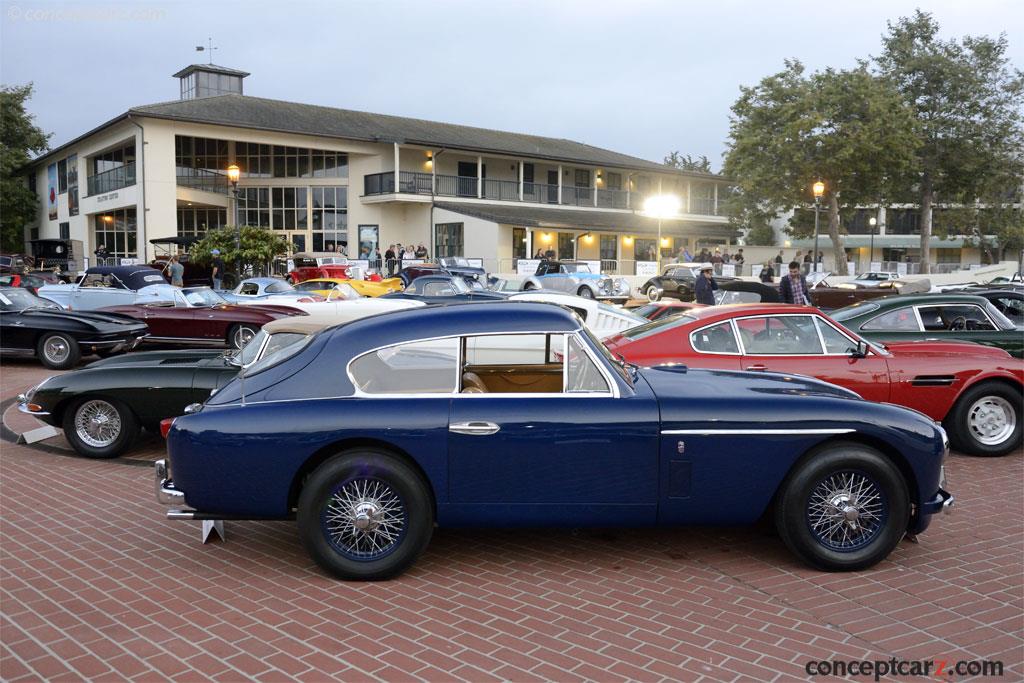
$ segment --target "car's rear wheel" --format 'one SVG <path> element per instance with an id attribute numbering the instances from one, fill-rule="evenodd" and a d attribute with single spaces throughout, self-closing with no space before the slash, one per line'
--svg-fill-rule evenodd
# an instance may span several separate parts
<path id="1" fill-rule="evenodd" d="M 382 580 L 398 575 L 411 565 L 427 546 L 433 531 L 433 507 L 427 485 L 413 468 L 398 458 L 383 451 L 367 449 L 342 453 L 321 464 L 306 481 L 298 500 L 297 519 L 303 544 L 316 563 L 331 574 L 347 580 Z"/>
<path id="2" fill-rule="evenodd" d="M 530 291 L 535 290 L 538 288 L 533 284 L 528 282 L 523 285 L 522 290 L 525 291 Z"/>
<path id="3" fill-rule="evenodd" d="M 250 325 L 240 324 L 232 326 L 228 334 L 227 343 L 233 348 L 237 350 L 243 348 L 258 332 L 257 327 Z"/>
<path id="4" fill-rule="evenodd" d="M 1002 456 L 1020 448 L 1022 440 L 1021 392 L 1007 385 L 996 383 L 987 383 L 969 389 L 960 397 L 947 417 L 945 426 L 953 448 L 972 455 L 989 456 Z"/>
<path id="5" fill-rule="evenodd" d="M 52 332 L 42 335 L 37 344 L 37 355 L 44 366 L 53 369 L 67 369 L 76 365 L 81 358 L 81 351 L 76 340 L 63 333 Z"/>
<path id="6" fill-rule="evenodd" d="M 590 288 L 585 286 L 581 286 L 577 291 L 577 295 L 583 298 L 588 299 L 594 299 L 594 293 Z"/>
<path id="7" fill-rule="evenodd" d="M 663 294 L 663 290 L 656 286 L 652 285 L 647 288 L 646 293 L 647 298 L 651 302 L 657 302 L 662 298 Z"/>
<path id="8" fill-rule="evenodd" d="M 65 410 L 62 423 L 65 436 L 74 449 L 83 456 L 94 458 L 111 458 L 116 457 L 129 447 L 138 434 L 139 426 L 134 414 L 123 404 L 112 399 L 89 397 L 79 398 Z"/>
<path id="9" fill-rule="evenodd" d="M 828 444 L 809 455 L 789 475 L 780 490 L 775 509 L 775 522 L 778 533 L 789 549 L 809 565 L 828 571 L 851 571 L 871 567 L 889 555 L 904 535 L 910 518 L 910 502 L 906 483 L 897 467 L 876 450 L 854 443 Z"/>

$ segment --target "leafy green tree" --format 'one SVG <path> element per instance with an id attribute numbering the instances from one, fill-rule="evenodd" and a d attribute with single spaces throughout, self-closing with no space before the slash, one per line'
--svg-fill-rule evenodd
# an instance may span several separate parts
<path id="1" fill-rule="evenodd" d="M 682 170 L 709 173 L 713 173 L 709 159 L 703 155 L 695 158 L 688 154 L 684 156 L 678 151 L 672 151 L 662 160 L 665 165 L 675 169 Z"/>
<path id="2" fill-rule="evenodd" d="M 888 24 L 888 32 L 883 38 L 883 51 L 875 60 L 878 71 L 901 95 L 918 121 L 914 160 L 906 179 L 905 187 L 913 187 L 921 212 L 921 272 L 930 272 L 930 241 L 935 227 L 932 214 L 937 203 L 972 204 L 986 194 L 990 199 L 1009 189 L 1020 186 L 1024 167 L 1024 74 L 1009 64 L 1006 37 L 965 37 L 960 40 L 940 40 L 939 25 L 930 14 L 917 9 L 914 15 Z"/>
<path id="3" fill-rule="evenodd" d="M 192 245 L 189 250 L 192 259 L 199 263 L 209 263 L 213 258 L 211 251 L 217 249 L 228 270 L 233 270 L 237 261 L 241 259 L 243 272 L 265 272 L 274 258 L 288 254 L 291 249 L 291 243 L 280 235 L 268 229 L 252 226 L 241 226 L 240 249 L 236 248 L 236 227 L 230 227 L 209 231 L 202 239 Z"/>
<path id="4" fill-rule="evenodd" d="M 4 250 L 21 251 L 23 247 L 25 226 L 38 220 L 39 199 L 28 187 L 26 180 L 26 166 L 32 158 L 47 151 L 49 136 L 33 123 L 34 117 L 27 112 L 25 104 L 31 97 L 34 86 L 30 83 L 23 86 L 0 86 L 0 243 Z"/>
<path id="5" fill-rule="evenodd" d="M 910 110 L 890 84 L 872 75 L 865 62 L 850 70 L 827 69 L 807 76 L 800 61 L 787 60 L 783 71 L 767 77 L 754 87 L 741 87 L 741 95 L 732 108 L 732 117 L 724 173 L 738 183 L 739 195 L 730 205 L 734 224 L 758 227 L 784 212 L 813 204 L 812 184 L 819 179 L 826 185 L 821 204 L 828 218 L 822 232 L 831 238 L 835 264 L 847 260 L 840 233 L 840 206 L 878 202 L 879 194 L 888 193 L 891 180 L 901 175 L 911 162 L 916 144 L 915 122 Z M 802 232 L 795 223 L 790 231 Z"/>

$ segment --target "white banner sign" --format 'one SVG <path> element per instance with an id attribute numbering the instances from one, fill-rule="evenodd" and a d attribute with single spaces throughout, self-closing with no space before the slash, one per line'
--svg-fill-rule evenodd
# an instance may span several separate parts
<path id="1" fill-rule="evenodd" d="M 851 262 L 847 262 L 847 267 L 848 275 L 852 276 L 856 274 L 855 263 L 856 262 L 849 261 Z"/>
<path id="2" fill-rule="evenodd" d="M 724 277 L 735 277 L 736 273 L 736 268 L 734 264 L 722 264 L 722 270 L 721 275 Z"/>
<path id="3" fill-rule="evenodd" d="M 119 261 L 120 265 L 123 266 L 138 265 L 138 258 L 120 258 Z"/>
<path id="4" fill-rule="evenodd" d="M 882 266 L 881 262 L 870 262 L 869 266 L 869 270 L 872 271 L 881 271 L 882 267 Z"/>
<path id="5" fill-rule="evenodd" d="M 520 275 L 531 275 L 535 274 L 541 261 L 538 259 L 518 259 L 516 266 L 516 273 Z"/>
<path id="6" fill-rule="evenodd" d="M 658 261 L 636 261 L 636 275 L 650 277 L 658 275 Z"/>
<path id="7" fill-rule="evenodd" d="M 751 275 L 755 278 L 759 278 L 760 274 L 764 267 L 762 264 L 753 264 L 751 267 Z"/>
<path id="8" fill-rule="evenodd" d="M 907 273 L 907 264 L 904 262 L 898 262 L 897 265 L 897 273 L 901 276 L 905 276 Z"/>
<path id="9" fill-rule="evenodd" d="M 469 265 L 473 267 L 482 268 L 484 267 L 482 258 L 467 258 Z"/>

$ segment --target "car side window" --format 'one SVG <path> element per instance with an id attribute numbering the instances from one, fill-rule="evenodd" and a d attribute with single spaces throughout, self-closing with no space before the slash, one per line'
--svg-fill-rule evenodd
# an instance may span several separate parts
<path id="1" fill-rule="evenodd" d="M 1024 300 L 1007 297 L 999 297 L 992 300 L 994 306 L 1017 326 L 1024 325 Z"/>
<path id="2" fill-rule="evenodd" d="M 861 329 L 868 331 L 920 331 L 917 319 L 911 307 L 904 307 L 895 310 L 886 312 L 871 319 L 861 326 Z"/>
<path id="3" fill-rule="evenodd" d="M 737 320 L 736 324 L 743 342 L 745 353 L 759 355 L 819 355 L 823 353 L 812 315 L 796 315 L 794 316 L 764 316 Z"/>
<path id="4" fill-rule="evenodd" d="M 856 343 L 852 341 L 833 327 L 818 317 L 816 321 L 825 345 L 825 354 L 848 354 L 852 351 L 856 350 Z"/>
<path id="5" fill-rule="evenodd" d="M 570 393 L 577 393 L 608 392 L 609 388 L 607 382 L 594 362 L 586 352 L 582 345 L 576 337 L 570 336 L 567 343 L 566 376 L 566 383 L 565 392 Z"/>
<path id="6" fill-rule="evenodd" d="M 422 294 L 428 296 L 452 296 L 456 293 L 453 287 L 448 282 L 429 282 L 422 287 Z"/>
<path id="7" fill-rule="evenodd" d="M 960 330 L 977 331 L 991 331 L 996 329 L 982 309 L 976 305 L 966 304 L 956 305 L 920 307 L 919 312 L 926 331 L 956 331 Z"/>
<path id="8" fill-rule="evenodd" d="M 463 364 L 460 374 L 460 394 L 506 394 L 511 393 L 558 394 L 564 391 L 563 377 L 564 373 L 565 334 L 501 334 L 466 337 L 464 341 Z"/>
<path id="9" fill-rule="evenodd" d="M 243 295 L 252 296 L 259 294 L 259 286 L 255 283 L 243 283 L 240 289 L 239 294 Z"/>
<path id="10" fill-rule="evenodd" d="M 349 372 L 354 385 L 361 391 L 368 394 L 449 394 L 455 391 L 458 362 L 458 338 L 412 342 L 387 347 L 361 355 L 350 363 Z"/>
<path id="11" fill-rule="evenodd" d="M 727 321 L 712 326 L 706 327 L 691 333 L 691 344 L 696 351 L 708 353 L 721 353 L 738 354 L 739 350 L 731 324 Z"/>

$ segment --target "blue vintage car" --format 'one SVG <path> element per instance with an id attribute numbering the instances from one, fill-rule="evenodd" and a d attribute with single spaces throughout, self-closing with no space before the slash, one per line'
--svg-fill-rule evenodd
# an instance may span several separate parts
<path id="1" fill-rule="evenodd" d="M 535 274 L 525 279 L 522 285 L 522 290 L 545 289 L 573 294 L 586 298 L 620 302 L 625 302 L 631 298 L 631 290 L 628 282 L 623 278 L 613 278 L 598 272 L 593 272 L 589 264 L 582 262 L 544 260 L 539 265 Z"/>
<path id="2" fill-rule="evenodd" d="M 434 526 L 625 526 L 752 523 L 769 511 L 785 543 L 804 561 L 828 571 L 868 568 L 887 556 L 905 534 L 923 532 L 933 514 L 953 504 L 943 487 L 942 462 L 948 448 L 942 428 L 916 411 L 860 400 L 853 392 L 810 378 L 779 374 L 687 369 L 679 365 L 643 370 L 616 361 L 570 311 L 550 303 L 503 302 L 419 308 L 367 318 L 331 328 L 260 361 L 169 427 L 168 460 L 156 463 L 158 501 L 172 506 L 171 519 L 295 519 L 307 552 L 327 571 L 349 580 L 393 577 L 411 565 L 428 543 Z"/>

